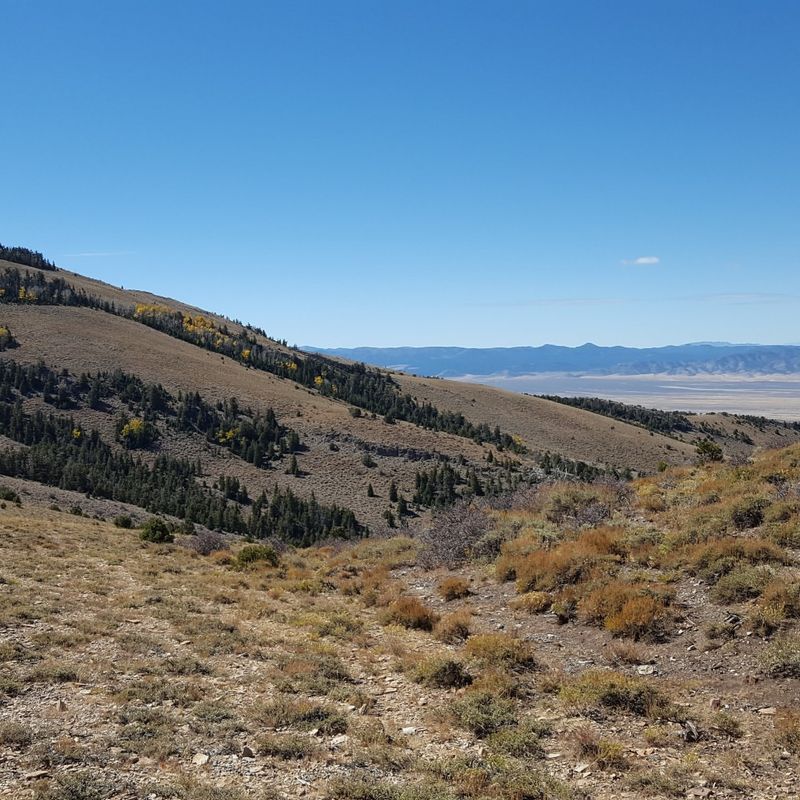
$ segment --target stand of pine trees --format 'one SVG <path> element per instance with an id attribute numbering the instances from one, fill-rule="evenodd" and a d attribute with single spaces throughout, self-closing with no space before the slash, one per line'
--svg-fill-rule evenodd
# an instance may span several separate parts
<path id="1" fill-rule="evenodd" d="M 11 401 L 17 396 L 26 397 L 39 396 L 47 403 L 61 410 L 72 410 L 87 406 L 95 410 L 110 410 L 109 402 L 114 401 L 127 409 L 116 423 L 119 440 L 131 449 L 148 448 L 158 436 L 153 423 L 160 419 L 180 431 L 201 433 L 210 442 L 228 449 L 241 458 L 261 468 L 267 468 L 272 460 L 301 450 L 303 446 L 297 432 L 279 423 L 272 408 L 263 413 L 240 408 L 236 399 L 232 398 L 214 406 L 205 401 L 197 391 L 173 396 L 159 384 L 146 383 L 136 376 L 120 371 L 85 374 L 75 377 L 65 370 L 57 373 L 43 364 L 23 365 L 8 359 L 0 362 L 0 399 Z"/>
<path id="2" fill-rule="evenodd" d="M 206 489 L 195 480 L 202 474 L 200 464 L 159 454 L 151 466 L 127 452 L 117 452 L 104 442 L 97 431 L 85 431 L 69 416 L 38 411 L 32 414 L 23 411 L 21 399 L 13 403 L 0 401 L 0 434 L 26 446 L 22 448 L 10 447 L 0 451 L 0 473 L 94 496 L 136 505 L 150 512 L 167 514 L 217 530 L 260 537 L 277 536 L 293 544 L 305 545 L 326 537 L 356 537 L 366 533 L 351 511 L 334 506 L 322 506 L 313 498 L 306 500 L 296 497 L 290 490 L 282 491 L 276 487 L 270 499 L 263 495 L 255 502 L 249 515 L 244 517 L 242 503 L 247 501 L 247 490 L 238 484 L 225 487 L 222 495 Z M 234 493 L 236 502 L 225 495 Z"/>
<path id="3" fill-rule="evenodd" d="M 313 354 L 287 354 L 280 350 L 263 345 L 246 329 L 233 333 L 226 325 L 218 326 L 203 317 L 194 317 L 164 306 L 138 306 L 134 308 L 122 308 L 73 287 L 61 278 L 47 279 L 43 273 L 24 273 L 15 268 L 6 268 L 0 275 L 0 301 L 10 303 L 85 306 L 132 319 L 174 337 L 237 360 L 246 365 L 288 379 L 383 417 L 388 422 L 403 420 L 428 429 L 449 433 L 519 453 L 526 452 L 523 444 L 497 427 L 492 429 L 486 424 L 475 425 L 459 413 L 440 410 L 428 403 L 420 403 L 410 395 L 401 393 L 398 384 L 386 373 L 362 364 L 346 364 Z"/>
<path id="4" fill-rule="evenodd" d="M 686 415 L 680 412 L 651 409 L 636 405 L 632 405 L 600 398 L 586 397 L 566 397 L 547 395 L 539 395 L 540 398 L 583 409 L 619 420 L 639 425 L 651 431 L 667 434 L 678 432 L 689 432 L 695 429 Z"/>
<path id="5" fill-rule="evenodd" d="M 54 271 L 58 268 L 52 262 L 44 258 L 42 253 L 18 246 L 10 247 L 0 244 L 0 260 L 4 260 L 48 271 Z"/>

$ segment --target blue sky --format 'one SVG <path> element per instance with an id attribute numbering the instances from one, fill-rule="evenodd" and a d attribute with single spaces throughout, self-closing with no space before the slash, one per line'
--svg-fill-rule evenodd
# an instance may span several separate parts
<path id="1" fill-rule="evenodd" d="M 71 269 L 129 287 L 146 288 L 250 321 L 291 342 L 324 346 L 383 345 L 663 344 L 699 340 L 796 342 L 800 295 L 800 3 L 767 0 L 717 3 L 679 0 L 506 2 L 357 0 L 270 2 L 139 0 L 0 0 L 0 29 L 3 33 L 0 242 L 31 246 Z"/>

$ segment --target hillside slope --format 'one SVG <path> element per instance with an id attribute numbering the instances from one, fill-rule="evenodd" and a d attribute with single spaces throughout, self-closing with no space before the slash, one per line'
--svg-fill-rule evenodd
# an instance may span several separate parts
<path id="1" fill-rule="evenodd" d="M 257 369 L 238 359 L 168 334 L 130 316 L 137 303 L 164 313 L 179 312 L 201 322 L 216 338 L 221 330 L 246 337 L 276 358 L 303 364 L 306 355 L 224 317 L 145 292 L 123 289 L 66 271 L 48 272 L 0 261 L 0 270 L 10 269 L 46 282 L 57 278 L 128 315 L 81 305 L 51 305 L 33 301 L 1 303 L 0 323 L 10 328 L 18 344 L 1 356 L 27 365 L 43 361 L 54 372 L 65 370 L 76 379 L 82 374 L 119 370 L 165 388 L 177 398 L 198 391 L 206 403 L 222 405 L 232 398 L 260 413 L 272 408 L 281 423 L 296 431 L 303 445 L 295 453 L 298 474 L 287 474 L 288 460 L 276 460 L 265 470 L 234 456 L 217 442 L 188 430 L 177 434 L 165 428 L 153 448 L 140 454 L 148 461 L 160 452 L 201 462 L 203 474 L 209 482 L 224 474 L 243 481 L 251 498 L 276 486 L 322 503 L 345 505 L 372 528 L 384 526 L 386 513 L 395 509 L 391 484 L 409 501 L 414 495 L 416 474 L 449 463 L 464 476 L 475 471 L 482 482 L 517 480 L 538 469 L 538 457 L 545 452 L 597 466 L 651 472 L 661 463 L 684 464 L 693 459 L 694 446 L 580 409 L 487 387 L 374 372 L 385 382 L 396 381 L 400 392 L 410 394 L 419 408 L 427 403 L 473 426 L 496 429 L 520 443 L 518 452 L 501 452 L 491 439 L 433 429 L 399 419 L 389 424 L 379 415 L 353 412 L 352 403 L 337 400 L 335 385 L 327 394 L 282 375 Z M 113 419 L 77 403 L 70 413 L 87 428 L 105 431 L 104 436 L 113 440 Z M 404 521 L 413 526 L 427 518 L 428 508 L 418 506 Z M 32 411 L 46 407 L 37 398 L 25 398 L 24 407 Z M 119 413 L 126 410 L 118 403 L 105 411 Z"/>
<path id="2" fill-rule="evenodd" d="M 800 627 L 798 446 L 758 457 L 745 469 L 723 465 L 675 469 L 626 485 L 549 484 L 511 508 L 479 514 L 471 532 L 487 544 L 478 560 L 458 537 L 378 538 L 350 545 L 274 551 L 229 537 L 212 553 L 200 551 L 194 536 L 172 544 L 150 544 L 105 522 L 0 502 L 0 657 L 0 795 L 47 800 L 156 797 L 173 800 L 356 800 L 633 800 L 671 797 L 764 800 L 797 797 L 800 760 Z"/>

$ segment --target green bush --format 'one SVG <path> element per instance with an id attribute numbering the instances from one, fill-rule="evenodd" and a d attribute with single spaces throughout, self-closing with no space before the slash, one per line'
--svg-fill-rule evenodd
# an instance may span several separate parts
<path id="1" fill-rule="evenodd" d="M 8 487 L 4 486 L 0 486 L 0 500 L 18 503 L 20 502 L 20 499 L 18 493 Z"/>
<path id="2" fill-rule="evenodd" d="M 486 690 L 474 690 L 468 692 L 453 704 L 452 710 L 458 724 L 471 731 L 477 736 L 482 738 L 490 735 L 504 728 L 513 726 L 516 722 L 516 709 L 512 700 L 500 697 Z"/>
<path id="3" fill-rule="evenodd" d="M 787 677 L 800 678 L 800 634 L 794 634 L 775 639 L 765 650 L 761 659 L 765 672 L 774 677 Z"/>
<path id="4" fill-rule="evenodd" d="M 130 515 L 119 515 L 114 518 L 113 522 L 116 527 L 124 529 L 129 529 L 133 527 L 133 521 Z"/>
<path id="5" fill-rule="evenodd" d="M 166 521 L 159 517 L 152 517 L 145 522 L 140 533 L 140 538 L 144 541 L 155 543 L 170 543 L 174 541 L 174 536 L 169 526 Z"/>
<path id="6" fill-rule="evenodd" d="M 412 677 L 415 682 L 434 688 L 460 688 L 471 684 L 473 679 L 469 672 L 465 669 L 462 663 L 453 659 L 435 657 L 422 662 L 413 670 Z"/>
<path id="7" fill-rule="evenodd" d="M 259 562 L 264 562 L 273 567 L 279 565 L 279 557 L 275 550 L 269 545 L 251 544 L 243 546 L 236 557 L 238 565 L 242 567 L 250 565 Z"/>
<path id="8" fill-rule="evenodd" d="M 549 735 L 550 731 L 546 725 L 529 720 L 525 720 L 516 726 L 502 729 L 490 735 L 487 739 L 487 744 L 492 751 L 502 755 L 520 758 L 542 757 L 545 752 L 540 740 L 544 736 Z"/>
<path id="9" fill-rule="evenodd" d="M 563 702 L 569 707 L 581 712 L 599 708 L 622 711 L 654 718 L 669 718 L 674 712 L 673 707 L 655 685 L 641 678 L 612 671 L 590 670 L 570 680 L 561 686 L 559 694 Z"/>

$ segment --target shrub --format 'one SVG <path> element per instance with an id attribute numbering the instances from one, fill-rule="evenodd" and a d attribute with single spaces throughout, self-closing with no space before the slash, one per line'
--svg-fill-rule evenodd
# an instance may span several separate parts
<path id="1" fill-rule="evenodd" d="M 508 670 L 517 671 L 537 669 L 537 663 L 531 646 L 527 643 L 508 634 L 502 633 L 487 633 L 474 636 L 469 639 L 465 647 L 467 654 L 490 666 L 502 667 Z"/>
<path id="2" fill-rule="evenodd" d="M 611 512 L 609 505 L 594 487 L 566 484 L 553 489 L 550 493 L 544 512 L 546 519 L 557 524 L 561 524 L 568 520 L 575 520 L 582 519 L 589 522 L 588 517 L 598 522 L 609 517 Z"/>
<path id="3" fill-rule="evenodd" d="M 333 612 L 317 625 L 316 630 L 317 634 L 322 637 L 330 636 L 340 639 L 350 639 L 363 630 L 363 622 L 359 619 L 343 612 Z"/>
<path id="4" fill-rule="evenodd" d="M 257 544 L 247 544 L 241 548 L 236 557 L 237 566 L 243 567 L 262 562 L 267 564 L 272 567 L 278 566 L 280 559 L 274 548 L 269 545 Z"/>
<path id="5" fill-rule="evenodd" d="M 487 736 L 487 744 L 492 751 L 500 754 L 517 758 L 541 758 L 544 754 L 544 749 L 540 741 L 542 737 L 549 735 L 550 729 L 544 724 L 526 720 L 513 727 L 503 728 Z"/>
<path id="6" fill-rule="evenodd" d="M 304 699 L 294 699 L 283 696 L 279 696 L 256 709 L 255 716 L 257 721 L 266 726 L 276 728 L 293 728 L 304 730 L 315 728 L 325 735 L 332 735 L 344 733 L 347 729 L 347 719 L 333 708 Z"/>
<path id="7" fill-rule="evenodd" d="M 212 553 L 227 549 L 227 545 L 225 537 L 218 533 L 210 531 L 203 531 L 203 532 L 193 535 L 186 543 L 189 548 L 201 555 L 206 556 Z"/>
<path id="8" fill-rule="evenodd" d="M 17 492 L 5 486 L 0 486 L 0 500 L 9 502 L 20 503 L 20 498 Z"/>
<path id="9" fill-rule="evenodd" d="M 752 609 L 748 617 L 748 625 L 751 630 L 758 635 L 766 638 L 776 632 L 781 626 L 785 620 L 785 614 L 779 606 L 769 605 L 759 605 Z"/>
<path id="10" fill-rule="evenodd" d="M 451 644 L 455 644 L 466 640 L 470 634 L 470 626 L 472 614 L 468 609 L 461 609 L 443 617 L 436 624 L 434 628 L 434 636 L 440 641 Z"/>
<path id="11" fill-rule="evenodd" d="M 140 533 L 140 538 L 144 541 L 155 543 L 170 543 L 174 541 L 174 536 L 166 521 L 159 517 L 151 517 L 145 522 Z"/>
<path id="12" fill-rule="evenodd" d="M 131 529 L 133 526 L 133 521 L 130 515 L 119 515 L 114 518 L 113 523 L 117 527 L 123 529 Z"/>
<path id="13" fill-rule="evenodd" d="M 772 542 L 762 539 L 748 539 L 727 537 L 713 540 L 690 549 L 686 560 L 690 569 L 705 580 L 715 583 L 723 576 L 745 564 L 786 564 L 787 557 L 784 551 Z"/>
<path id="14" fill-rule="evenodd" d="M 351 681 L 351 677 L 344 663 L 335 654 L 324 652 L 306 653 L 299 656 L 286 658 L 280 662 L 281 676 L 275 680 L 276 688 L 284 692 L 312 695 L 328 694 L 339 685 Z"/>
<path id="15" fill-rule="evenodd" d="M 437 588 L 438 593 L 444 600 L 449 601 L 463 598 L 471 594 L 470 589 L 470 585 L 467 580 L 457 577 L 450 577 L 441 581 Z"/>
<path id="16" fill-rule="evenodd" d="M 435 657 L 426 660 L 417 665 L 412 672 L 412 677 L 415 682 L 434 688 L 460 688 L 471 684 L 473 680 L 472 675 L 466 670 L 461 662 L 449 658 Z"/>
<path id="17" fill-rule="evenodd" d="M 740 531 L 746 530 L 760 526 L 764 520 L 764 510 L 769 505 L 768 501 L 762 498 L 756 499 L 751 498 L 743 501 L 735 505 L 731 513 L 731 520 L 735 528 Z"/>
<path id="18" fill-rule="evenodd" d="M 711 726 L 722 735 L 732 739 L 737 739 L 742 737 L 744 733 L 741 723 L 736 717 L 729 713 L 724 711 L 720 711 L 714 715 L 710 721 Z"/>
<path id="19" fill-rule="evenodd" d="M 616 664 L 638 665 L 645 664 L 648 659 L 641 646 L 629 641 L 618 641 L 611 644 L 609 650 L 611 663 Z"/>
<path id="20" fill-rule="evenodd" d="M 410 629 L 417 629 L 430 631 L 438 621 L 438 616 L 433 612 L 416 596 L 404 595 L 393 601 L 382 615 L 381 620 L 384 625 L 397 624 Z"/>
<path id="21" fill-rule="evenodd" d="M 33 739 L 32 731 L 26 726 L 13 720 L 0 722 L 0 746 L 4 746 L 18 748 L 24 748 L 30 745 Z"/>
<path id="22" fill-rule="evenodd" d="M 627 636 L 636 640 L 641 639 L 656 641 L 664 639 L 667 635 L 672 616 L 662 597 L 650 595 L 640 595 L 629 598 L 618 611 L 608 616 L 605 620 L 605 628 L 614 635 Z"/>
<path id="23" fill-rule="evenodd" d="M 722 603 L 735 603 L 760 596 L 760 595 L 772 576 L 768 567 L 756 567 L 749 565 L 742 565 L 725 574 L 718 580 L 711 593 L 712 598 L 716 601 Z"/>
<path id="24" fill-rule="evenodd" d="M 37 789 L 34 795 L 34 800 L 103 800 L 109 796 L 110 788 L 102 783 L 86 770 L 81 772 L 66 772 L 55 777 L 45 788 Z"/>
<path id="25" fill-rule="evenodd" d="M 776 739 L 780 745 L 790 752 L 796 754 L 800 754 L 800 710 L 788 709 L 780 711 L 776 716 L 775 721 L 775 733 Z"/>
<path id="26" fill-rule="evenodd" d="M 33 668 L 28 677 L 29 682 L 56 684 L 72 682 L 78 680 L 78 674 L 71 666 L 54 661 L 42 661 Z"/>
<path id="27" fill-rule="evenodd" d="M 780 628 L 785 620 L 800 618 L 800 582 L 788 583 L 781 579 L 775 579 L 766 586 L 761 594 L 758 605 L 751 612 L 749 618 L 749 625 L 752 630 L 762 636 L 770 635 Z"/>
<path id="28" fill-rule="evenodd" d="M 668 592 L 662 587 L 646 584 L 621 581 L 612 581 L 597 588 L 580 601 L 578 608 L 588 623 L 598 625 L 602 625 L 614 635 L 627 636 L 637 640 L 643 638 L 656 641 L 665 638 L 672 619 L 672 613 L 668 606 L 671 598 Z"/>
<path id="29" fill-rule="evenodd" d="M 723 452 L 721 447 L 715 442 L 709 438 L 703 438 L 696 443 L 696 453 L 699 463 L 703 464 L 711 462 L 721 462 L 723 459 Z"/>
<path id="30" fill-rule="evenodd" d="M 594 567 L 603 561 L 616 562 L 624 551 L 622 541 L 624 532 L 615 528 L 603 528 L 588 531 L 580 535 L 576 540 L 565 542 L 549 550 L 538 550 L 522 558 L 516 570 L 518 591 L 522 593 L 533 591 L 554 591 L 565 586 L 573 585 L 585 579 Z"/>
<path id="31" fill-rule="evenodd" d="M 787 635 L 775 640 L 766 647 L 761 658 L 762 667 L 767 674 L 776 677 L 800 677 L 800 634 Z"/>
<path id="32" fill-rule="evenodd" d="M 546 592 L 527 592 L 512 600 L 509 605 L 512 609 L 525 611 L 531 614 L 537 614 L 546 612 L 551 607 L 552 599 L 550 595 Z"/>
<path id="33" fill-rule="evenodd" d="M 624 755 L 624 749 L 620 743 L 599 736 L 594 729 L 588 726 L 582 726 L 573 731 L 573 737 L 578 755 L 583 758 L 589 758 L 599 769 L 624 769 L 627 765 L 627 761 Z"/>
<path id="34" fill-rule="evenodd" d="M 490 528 L 490 521 L 486 511 L 473 504 L 460 502 L 451 507 L 437 512 L 429 529 L 421 532 L 419 536 L 420 546 L 418 561 L 420 565 L 429 568 L 444 566 L 450 568 L 456 568 L 470 558 L 489 557 L 497 554 L 490 547 L 488 553 L 483 545 Z"/>
<path id="35" fill-rule="evenodd" d="M 667 699 L 650 683 L 642 679 L 611 671 L 590 670 L 573 679 L 562 684 L 559 694 L 563 702 L 568 706 L 582 712 L 595 708 L 604 708 L 625 711 L 639 715 L 661 718 L 671 713 L 671 707 Z"/>
<path id="36" fill-rule="evenodd" d="M 638 485 L 637 491 L 639 506 L 647 511 L 656 512 L 660 512 L 666 509 L 666 502 L 663 491 L 659 485 L 649 483 Z"/>
<path id="37" fill-rule="evenodd" d="M 261 755 L 287 760 L 298 760 L 306 758 L 314 754 L 318 749 L 318 744 L 306 735 L 266 733 L 257 738 L 256 743 L 257 752 Z"/>
<path id="38" fill-rule="evenodd" d="M 455 800 L 455 795 L 445 787 L 435 783 L 425 782 L 418 784 L 405 783 L 399 784 L 375 780 L 374 775 L 364 776 L 346 777 L 336 778 L 329 784 L 325 800 Z"/>
<path id="39" fill-rule="evenodd" d="M 776 607 L 785 618 L 800 618 L 800 582 L 788 583 L 780 578 L 770 582 L 765 588 L 761 596 L 760 604 L 766 607 Z"/>
<path id="40" fill-rule="evenodd" d="M 469 691 L 453 703 L 452 710 L 457 723 L 479 737 L 483 738 L 501 729 L 514 725 L 516 721 L 516 709 L 513 701 L 500 697 L 486 689 L 476 691 Z"/>

